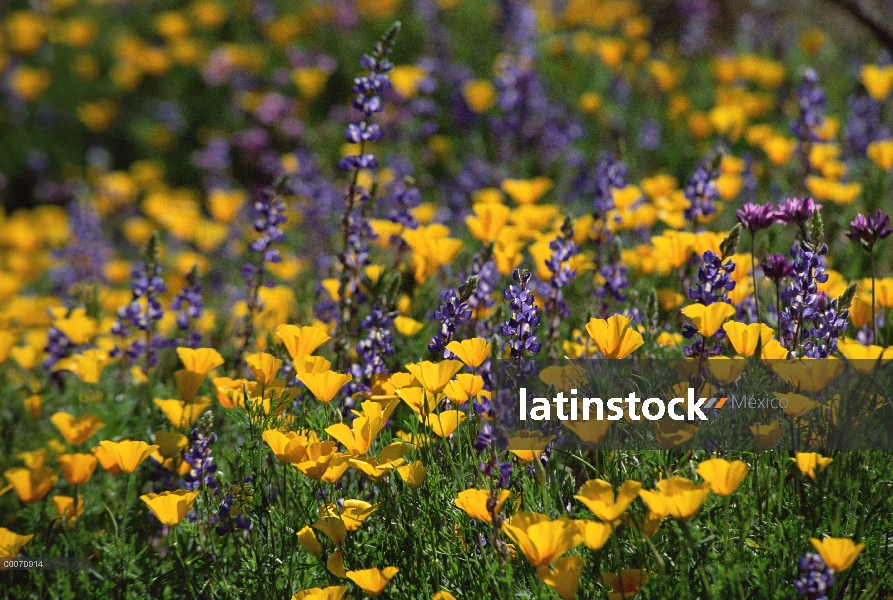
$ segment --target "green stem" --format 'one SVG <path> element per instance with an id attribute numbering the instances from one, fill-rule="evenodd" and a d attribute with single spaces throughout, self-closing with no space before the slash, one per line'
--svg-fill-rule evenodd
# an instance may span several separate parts
<path id="1" fill-rule="evenodd" d="M 751 268 L 753 284 L 753 293 L 755 305 L 756 320 L 760 323 L 759 297 L 757 285 L 755 252 L 755 239 L 756 233 L 754 230 L 751 237 Z"/>
<path id="2" fill-rule="evenodd" d="M 876 310 L 875 287 L 876 272 L 875 269 L 875 260 L 873 250 L 873 246 L 870 251 L 872 286 L 871 290 L 872 294 L 871 312 L 872 332 L 872 344 L 878 344 L 876 325 Z"/>

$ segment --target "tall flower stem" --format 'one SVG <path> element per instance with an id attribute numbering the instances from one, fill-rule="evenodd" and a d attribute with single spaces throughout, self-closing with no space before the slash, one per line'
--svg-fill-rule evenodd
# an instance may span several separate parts
<path id="1" fill-rule="evenodd" d="M 755 247 L 755 232 L 752 233 L 751 240 L 751 267 L 753 286 L 753 293 L 755 305 L 755 310 L 756 322 L 760 322 L 759 297 L 757 282 L 756 270 Z"/>
<path id="2" fill-rule="evenodd" d="M 871 286 L 872 299 L 871 304 L 872 339 L 872 344 L 878 344 L 877 337 L 876 309 L 875 286 L 876 275 L 875 258 L 872 245 L 870 252 L 871 276 L 872 283 Z"/>

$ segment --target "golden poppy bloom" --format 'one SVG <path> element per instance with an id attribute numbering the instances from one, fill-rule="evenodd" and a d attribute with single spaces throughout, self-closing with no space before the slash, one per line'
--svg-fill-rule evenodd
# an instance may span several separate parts
<path id="1" fill-rule="evenodd" d="M 582 520 L 576 520 L 582 539 L 583 544 L 588 548 L 592 550 L 597 550 L 604 546 L 613 530 L 614 526 L 610 523 L 606 523 L 598 521 Z"/>
<path id="2" fill-rule="evenodd" d="M 299 326 L 287 324 L 281 324 L 276 330 L 276 334 L 283 343 L 290 356 L 296 361 L 298 356 L 307 355 L 311 355 L 323 344 L 332 338 L 328 334 L 325 328 L 318 326 Z"/>
<path id="3" fill-rule="evenodd" d="M 259 352 L 248 356 L 245 360 L 248 367 L 258 383 L 262 386 L 266 386 L 272 384 L 275 380 L 275 376 L 282 365 L 282 361 L 267 353 L 263 352 Z"/>
<path id="4" fill-rule="evenodd" d="M 587 421 L 562 421 L 562 425 L 574 432 L 581 440 L 589 444 L 596 445 L 600 443 L 607 433 L 610 427 L 612 422 L 607 420 L 600 421 L 593 418 Z"/>
<path id="5" fill-rule="evenodd" d="M 710 491 L 709 484 L 697 484 L 687 479 L 679 477 L 671 477 L 657 482 L 658 491 L 640 490 L 639 495 L 654 515 L 669 516 L 682 520 L 687 520 L 691 518 L 700 510 Z"/>
<path id="6" fill-rule="evenodd" d="M 481 489 L 470 488 L 458 493 L 460 494 L 454 499 L 454 504 L 472 518 L 484 522 L 490 523 L 493 519 L 493 515 L 498 514 L 506 501 L 510 495 L 510 491 L 504 489 L 499 491 L 492 511 L 488 510 L 487 505 L 491 497 L 491 492 L 487 490 Z"/>
<path id="7" fill-rule="evenodd" d="M 295 593 L 292 597 L 292 600 L 343 600 L 348 590 L 347 586 L 331 586 L 324 588 L 312 588 Z"/>
<path id="8" fill-rule="evenodd" d="M 153 399 L 153 403 L 158 406 L 175 428 L 184 429 L 194 424 L 202 413 L 211 406 L 211 399 L 202 395 L 187 402 L 176 399 Z"/>
<path id="9" fill-rule="evenodd" d="M 621 359 L 630 355 L 644 343 L 642 335 L 629 327 L 631 319 L 622 315 L 615 315 L 606 320 L 593 318 L 586 324 L 586 331 L 604 357 L 610 359 Z"/>
<path id="10" fill-rule="evenodd" d="M 84 442 L 91 437 L 100 429 L 106 425 L 95 414 L 86 413 L 78 417 L 64 412 L 56 412 L 50 419 L 53 424 L 60 432 L 69 444 L 76 446 Z"/>
<path id="11" fill-rule="evenodd" d="M 649 581 L 650 575 L 648 571 L 633 569 L 621 569 L 619 574 L 611 572 L 603 573 L 598 581 L 603 584 L 611 588 L 612 592 L 608 593 L 609 600 L 621 600 L 633 597 L 639 593 Z"/>
<path id="12" fill-rule="evenodd" d="M 681 310 L 682 314 L 691 319 L 699 333 L 706 338 L 712 337 L 724 322 L 735 314 L 735 308 L 730 304 L 723 302 L 717 302 L 706 306 L 702 304 L 698 303 L 687 306 Z"/>
<path id="13" fill-rule="evenodd" d="M 405 483 L 413 490 L 418 489 L 425 481 L 428 469 L 419 459 L 413 463 L 405 465 L 397 468 L 398 473 Z"/>
<path id="14" fill-rule="evenodd" d="M 774 445 L 777 441 L 785 433 L 778 420 L 774 420 L 768 424 L 758 424 L 750 426 L 749 429 L 756 439 L 759 446 L 764 450 L 769 448 Z"/>
<path id="15" fill-rule="evenodd" d="M 882 170 L 887 171 L 893 169 L 893 138 L 884 140 L 872 142 L 867 148 L 866 155 L 872 161 Z"/>
<path id="16" fill-rule="evenodd" d="M 506 535 L 515 542 L 535 568 L 546 566 L 551 564 L 564 553 L 580 544 L 582 540 L 578 525 L 570 519 L 562 518 L 552 521 L 547 515 L 530 512 L 519 512 L 505 522 L 502 528 Z"/>
<path id="17" fill-rule="evenodd" d="M 302 547 L 314 556 L 318 556 L 323 550 L 313 530 L 310 526 L 306 526 L 299 530 L 296 534 Z"/>
<path id="18" fill-rule="evenodd" d="M 890 95 L 892 89 L 893 91 L 893 65 L 886 65 L 882 67 L 874 64 L 868 64 L 861 67 L 861 78 L 866 90 L 873 99 L 879 102 L 884 102 Z"/>
<path id="19" fill-rule="evenodd" d="M 363 411 L 352 421 L 352 428 L 341 422 L 324 429 L 327 433 L 340 442 L 354 455 L 359 456 L 366 454 L 371 447 L 372 443 L 387 420 L 382 405 L 373 401 L 364 401 L 362 405 Z"/>
<path id="20" fill-rule="evenodd" d="M 560 558 L 552 565 L 539 567 L 536 571 L 536 576 L 554 590 L 562 600 L 572 600 L 576 595 L 578 590 L 580 577 L 584 561 L 579 555 Z"/>
<path id="21" fill-rule="evenodd" d="M 520 459 L 524 463 L 533 461 L 542 454 L 548 444 L 555 439 L 554 435 L 545 436 L 541 432 L 537 431 L 520 430 L 508 440 L 508 450 Z"/>
<path id="22" fill-rule="evenodd" d="M 378 458 L 369 456 L 355 457 L 348 458 L 348 464 L 361 471 L 375 481 L 379 480 L 392 471 L 405 464 L 406 460 L 402 457 L 409 451 L 409 446 L 401 442 L 395 442 L 385 447 L 381 452 Z"/>
<path id="23" fill-rule="evenodd" d="M 864 544 L 855 544 L 850 538 L 837 538 L 827 537 L 820 541 L 814 537 L 809 540 L 821 556 L 827 566 L 836 572 L 841 572 L 849 568 L 855 561 L 864 548 Z"/>
<path id="24" fill-rule="evenodd" d="M 130 474 L 150 455 L 154 452 L 159 449 L 159 445 L 150 445 L 145 442 L 141 441 L 124 440 L 119 442 L 114 442 L 106 440 L 100 442 L 100 447 L 106 451 L 108 456 L 112 458 L 120 471 L 125 473 Z M 97 457 L 102 463 L 102 457 L 98 456 Z"/>
<path id="25" fill-rule="evenodd" d="M 0 556 L 7 557 L 16 557 L 19 553 L 22 547 L 30 541 L 34 536 L 33 534 L 25 535 L 20 535 L 4 527 L 0 527 Z"/>
<path id="26" fill-rule="evenodd" d="M 730 462 L 721 458 L 713 458 L 701 462 L 695 471 L 709 484 L 711 490 L 718 495 L 727 496 L 733 493 L 748 474 L 748 465 L 740 460 Z"/>
<path id="27" fill-rule="evenodd" d="M 328 370 L 321 373 L 300 373 L 296 376 L 310 391 L 319 401 L 326 403 L 330 402 L 343 387 L 352 380 L 352 374 L 341 374 Z"/>
<path id="28" fill-rule="evenodd" d="M 185 369 L 181 369 L 174 372 L 174 376 L 180 400 L 184 402 L 189 402 L 193 400 L 205 378 L 205 375 Z"/>
<path id="29" fill-rule="evenodd" d="M 451 379 L 461 370 L 463 366 L 462 362 L 454 360 L 444 360 L 437 363 L 429 361 L 424 361 L 417 363 L 407 363 L 406 368 L 425 389 L 432 393 L 440 393 Z"/>
<path id="30" fill-rule="evenodd" d="M 215 368 L 224 364 L 224 359 L 216 349 L 210 348 L 202 348 L 194 349 L 182 347 L 177 347 L 177 353 L 186 370 L 205 375 Z"/>
<path id="31" fill-rule="evenodd" d="M 348 532 L 356 531 L 362 524 L 379 506 L 357 499 L 345 499 L 342 508 L 335 504 L 328 504 L 320 507 L 319 514 L 320 518 L 333 517 L 341 519 L 344 523 L 345 527 Z"/>
<path id="32" fill-rule="evenodd" d="M 347 530 L 344 521 L 337 517 L 325 517 L 320 519 L 313 524 L 313 528 L 318 530 L 324 534 L 337 546 L 341 546 L 345 541 L 347 534 Z"/>
<path id="33" fill-rule="evenodd" d="M 14 490 L 20 501 L 26 504 L 32 504 L 41 500 L 51 491 L 58 481 L 58 477 L 51 468 L 43 466 L 32 469 L 21 467 L 10 469 L 4 472 L 5 477 Z"/>
<path id="34" fill-rule="evenodd" d="M 508 179 L 504 180 L 501 185 L 501 189 L 513 200 L 519 205 L 528 205 L 536 203 L 543 195 L 553 187 L 553 181 L 546 177 L 538 177 L 526 180 Z"/>
<path id="35" fill-rule="evenodd" d="M 743 358 L 737 358 L 721 356 L 708 357 L 707 363 L 707 367 L 716 380 L 723 383 L 731 383 L 738 379 L 738 378 L 747 366 L 747 361 Z"/>
<path id="36" fill-rule="evenodd" d="M 395 329 L 403 336 L 410 337 L 421 331 L 425 327 L 424 323 L 403 315 L 395 317 L 394 322 Z"/>
<path id="37" fill-rule="evenodd" d="M 802 453 L 804 452 L 797 452 L 794 458 L 789 459 L 796 464 L 801 473 L 808 476 L 812 479 L 815 479 L 817 471 L 824 471 L 833 460 L 831 457 L 825 457 L 818 453 L 814 452 Z"/>
<path id="38" fill-rule="evenodd" d="M 194 502 L 198 495 L 198 491 L 174 490 L 176 491 L 166 491 L 159 494 L 147 494 L 140 497 L 146 504 L 159 521 L 168 526 L 175 526 L 180 523 L 192 507 Z"/>
<path id="39" fill-rule="evenodd" d="M 765 348 L 766 344 L 773 338 L 775 333 L 772 328 L 762 323 L 757 323 L 747 324 L 735 321 L 727 321 L 722 327 L 736 352 L 742 356 L 752 356 L 756 350 L 758 342 Z"/>
<path id="40" fill-rule="evenodd" d="M 617 521 L 635 499 L 642 486 L 640 482 L 633 480 L 626 481 L 618 489 L 615 496 L 614 488 L 609 482 L 598 479 L 588 481 L 582 485 L 578 494 L 573 496 L 585 505 L 600 520 L 609 523 Z"/>
<path id="41" fill-rule="evenodd" d="M 53 321 L 53 326 L 60 330 L 74 345 L 79 346 L 88 343 L 96 333 L 98 327 L 98 323 L 95 319 L 88 317 L 83 309 L 78 309 L 66 318 L 58 318 Z"/>
<path id="42" fill-rule="evenodd" d="M 773 365 L 773 370 L 787 383 L 797 391 L 818 392 L 824 389 L 845 370 L 845 362 L 829 356 L 829 358 L 816 360 L 807 358 L 788 360 Z"/>
<path id="43" fill-rule="evenodd" d="M 479 79 L 468 81 L 464 84 L 462 90 L 464 99 L 472 111 L 479 114 L 487 111 L 494 106 L 496 99 L 496 91 L 494 86 L 489 80 Z"/>
<path id="44" fill-rule="evenodd" d="M 463 412 L 458 410 L 450 410 L 448 411 L 442 411 L 424 416 L 418 415 L 418 420 L 431 429 L 437 435 L 442 438 L 450 436 L 458 427 L 463 422 L 467 419 L 467 415 Z"/>
<path id="45" fill-rule="evenodd" d="M 57 457 L 63 476 L 69 484 L 77 486 L 86 484 L 91 478 L 97 465 L 97 459 L 94 455 L 78 453 L 79 454 L 64 454 Z"/>
<path id="46" fill-rule="evenodd" d="M 491 344 L 482 338 L 471 338 L 471 339 L 460 341 L 451 341 L 446 347 L 464 363 L 471 368 L 475 368 L 481 365 L 490 356 Z"/>
<path id="47" fill-rule="evenodd" d="M 838 349 L 848 361 L 853 368 L 861 374 L 866 375 L 873 373 L 879 364 L 883 365 L 893 359 L 893 346 L 884 348 L 876 345 L 863 345 L 853 340 L 847 339 L 840 339 L 838 342 Z"/>
<path id="48" fill-rule="evenodd" d="M 53 497 L 55 511 L 58 516 L 68 520 L 68 526 L 71 527 L 76 519 L 84 513 L 85 508 L 83 495 L 78 498 L 77 510 L 75 510 L 74 497 L 58 495 Z"/>
<path id="49" fill-rule="evenodd" d="M 306 454 L 301 456 L 300 461 L 291 463 L 293 466 L 312 479 L 318 480 L 324 476 L 327 472 L 333 459 L 336 455 L 336 444 L 330 441 L 310 443 L 306 448 Z"/>
<path id="50" fill-rule="evenodd" d="M 374 568 L 362 570 L 346 572 L 346 577 L 354 582 L 365 592 L 373 597 L 378 597 L 391 580 L 400 570 L 396 567 L 390 566 L 383 569 Z"/>

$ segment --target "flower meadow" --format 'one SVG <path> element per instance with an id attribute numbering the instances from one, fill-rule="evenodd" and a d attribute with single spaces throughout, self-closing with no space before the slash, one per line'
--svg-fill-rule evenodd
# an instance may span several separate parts
<path id="1" fill-rule="evenodd" d="M 6 598 L 341 598 L 893 599 L 893 448 L 884 442 L 892 420 L 893 350 L 893 52 L 841 11 L 832 27 L 777 20 L 766 3 L 644 2 L 629 0 L 152 0 L 11 0 L 0 12 L 0 593 Z M 710 397 L 763 398 L 743 436 L 716 442 L 697 419 L 653 423 L 555 422 L 543 429 L 518 425 L 519 382 L 537 380 L 554 393 L 585 385 L 572 365 L 584 363 L 620 387 L 647 377 L 647 360 L 678 370 L 677 385 Z M 83 559 L 78 569 L 18 570 L 11 559 Z M 750 409 L 733 406 L 708 410 L 711 419 L 732 419 Z M 845 367 L 864 378 L 841 388 Z"/>

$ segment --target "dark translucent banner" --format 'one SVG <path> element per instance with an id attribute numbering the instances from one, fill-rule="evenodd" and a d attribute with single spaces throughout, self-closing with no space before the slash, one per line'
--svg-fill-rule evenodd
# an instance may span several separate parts
<path id="1" fill-rule="evenodd" d="M 561 449 L 694 449 L 746 451 L 773 449 L 801 452 L 824 450 L 893 450 L 893 362 L 814 359 L 767 361 L 756 358 L 715 358 L 704 361 L 636 359 L 503 363 L 493 368 L 493 423 L 510 450 L 534 452 L 553 440 Z"/>

